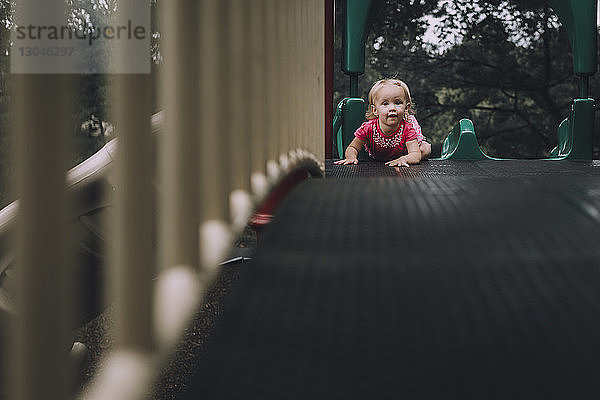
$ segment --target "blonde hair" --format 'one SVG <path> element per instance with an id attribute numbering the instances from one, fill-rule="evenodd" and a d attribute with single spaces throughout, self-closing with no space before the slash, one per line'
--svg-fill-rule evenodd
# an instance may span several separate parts
<path id="1" fill-rule="evenodd" d="M 369 92 L 368 97 L 368 107 L 365 114 L 365 117 L 370 120 L 378 118 L 373 112 L 371 107 L 374 106 L 374 99 L 375 95 L 380 88 L 386 85 L 393 85 L 401 87 L 404 91 L 406 104 L 411 106 L 406 108 L 406 112 L 410 115 L 415 115 L 414 106 L 411 98 L 410 91 L 406 83 L 401 80 L 391 78 L 393 79 L 382 79 L 374 83 Z"/>

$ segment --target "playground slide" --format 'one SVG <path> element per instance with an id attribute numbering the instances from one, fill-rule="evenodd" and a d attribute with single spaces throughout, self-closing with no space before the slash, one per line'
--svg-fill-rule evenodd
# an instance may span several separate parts
<path id="1" fill-rule="evenodd" d="M 67 191 L 73 198 L 70 218 L 72 243 L 75 249 L 75 257 L 73 271 L 73 290 L 75 306 L 74 311 L 73 326 L 77 327 L 99 314 L 103 306 L 101 284 L 106 252 L 105 248 L 107 241 L 106 222 L 112 211 L 113 195 L 114 191 L 113 162 L 118 139 L 113 139 L 87 159 L 67 172 Z M 0 210 L 0 315 L 14 313 L 14 259 L 13 244 L 18 206 L 18 199 Z M 152 130 L 156 135 L 161 129 L 163 115 L 160 111 L 152 116 Z"/>
<path id="2" fill-rule="evenodd" d="M 117 139 L 113 139 L 92 156 L 69 171 L 67 175 L 67 190 L 73 200 L 73 207 L 70 214 L 73 243 L 75 248 L 74 277 L 74 292 L 76 302 L 74 320 L 74 326 L 78 326 L 97 315 L 101 308 L 100 299 L 100 286 L 106 238 L 103 226 L 103 220 L 110 212 L 113 188 L 110 172 Z M 14 277 L 14 258 L 13 245 L 16 216 L 18 212 L 18 199 L 0 211 L 0 309 L 4 312 L 13 313 L 15 308 L 13 303 Z"/>

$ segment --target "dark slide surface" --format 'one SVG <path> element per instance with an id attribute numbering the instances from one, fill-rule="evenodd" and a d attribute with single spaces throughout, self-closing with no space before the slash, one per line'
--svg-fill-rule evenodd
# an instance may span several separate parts
<path id="1" fill-rule="evenodd" d="M 195 372 L 191 386 L 182 398 L 333 399 L 577 399 L 600 398 L 600 165 L 589 163 L 534 161 L 451 162 L 433 160 L 398 171 L 380 164 L 363 163 L 353 167 L 339 167 L 327 162 L 327 179 L 307 181 L 291 192 L 262 238 L 254 260 L 245 268 Z"/>

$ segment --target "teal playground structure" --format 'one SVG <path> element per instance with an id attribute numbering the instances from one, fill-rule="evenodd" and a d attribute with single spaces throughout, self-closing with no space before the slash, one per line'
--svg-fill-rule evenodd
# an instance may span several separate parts
<path id="1" fill-rule="evenodd" d="M 552 7 L 566 30 L 573 52 L 573 73 L 579 77 L 579 97 L 574 99 L 569 114 L 557 129 L 558 145 L 551 152 L 552 159 L 590 160 L 592 156 L 594 125 L 595 102 L 589 93 L 589 79 L 597 70 L 597 43 L 596 0 L 547 0 L 548 4 Z M 352 141 L 354 131 L 363 122 L 366 105 L 364 99 L 358 97 L 358 78 L 365 70 L 365 43 L 374 17 L 384 4 L 383 0 L 346 0 L 344 10 L 344 25 L 342 71 L 350 78 L 350 90 L 349 97 L 345 98 L 338 104 L 333 122 L 335 149 L 338 155 L 342 156 L 347 145 Z M 443 143 L 441 159 L 452 159 L 469 160 L 492 159 L 481 150 L 478 144 L 474 122 L 462 120 L 450 132 Z"/>

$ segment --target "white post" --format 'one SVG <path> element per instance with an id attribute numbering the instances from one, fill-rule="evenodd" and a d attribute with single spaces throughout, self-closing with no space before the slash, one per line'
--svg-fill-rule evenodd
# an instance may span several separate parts
<path id="1" fill-rule="evenodd" d="M 70 249 L 67 228 L 68 203 L 65 177 L 68 165 L 70 79 L 61 69 L 62 63 L 51 71 L 59 74 L 40 73 L 34 74 L 13 73 L 12 85 L 14 142 L 16 146 L 17 185 L 19 201 L 16 267 L 17 277 L 17 313 L 14 332 L 14 362 L 11 367 L 14 398 L 20 400 L 62 400 L 68 396 L 69 384 L 68 354 L 72 344 L 69 337 L 70 323 Z M 64 2 L 59 0 L 45 1 L 28 0 L 16 3 L 16 15 L 20 23 L 45 25 L 49 21 L 61 21 L 64 14 Z M 42 61 L 32 58 L 21 60 L 20 68 L 27 70 Z"/>
<path id="2" fill-rule="evenodd" d="M 13 92 L 15 127 L 14 131 L 17 147 L 19 212 L 18 217 L 17 267 L 18 281 L 16 292 L 18 298 L 15 337 L 15 357 L 13 382 L 15 386 L 15 398 L 19 400 L 63 400 L 67 394 L 68 386 L 68 370 L 67 358 L 71 345 L 69 341 L 70 317 L 70 262 L 67 229 L 68 203 L 65 190 L 65 177 L 67 169 L 68 108 L 69 98 L 67 94 L 69 87 L 68 76 L 43 74 L 35 75 L 15 74 L 13 78 Z"/>
<path id="3" fill-rule="evenodd" d="M 161 214 L 160 235 L 161 273 L 157 283 L 156 314 L 157 337 L 165 347 L 176 340 L 192 313 L 198 299 L 197 274 L 199 251 L 198 157 L 199 151 L 198 108 L 198 60 L 199 56 L 198 41 L 198 3 L 194 1 L 172 0 L 161 4 L 164 23 L 161 30 L 164 56 L 163 73 L 161 77 L 161 97 L 165 113 L 165 128 L 159 137 L 160 171 L 160 206 Z"/>
<path id="4" fill-rule="evenodd" d="M 253 173 L 251 177 L 251 186 L 254 194 L 260 198 L 264 196 L 267 189 L 266 170 L 266 164 L 268 157 L 268 150 L 267 119 L 269 114 L 267 98 L 269 76 L 267 72 L 267 49 L 266 44 L 268 31 L 266 26 L 267 22 L 266 0 L 254 0 L 250 12 L 251 30 L 250 79 L 251 87 L 250 91 L 252 98 L 250 106 L 251 133 L 251 167 Z"/>
<path id="5" fill-rule="evenodd" d="M 117 349 L 150 352 L 154 346 L 152 335 L 152 300 L 153 290 L 152 280 L 156 272 L 156 261 L 154 246 L 155 220 L 155 190 L 153 183 L 155 170 L 150 118 L 152 108 L 153 82 L 150 74 L 115 74 L 113 90 L 115 96 L 114 116 L 119 137 L 119 144 L 115 163 L 117 179 L 116 192 L 115 234 L 113 240 L 114 261 L 112 265 L 112 297 L 115 301 L 115 340 Z M 137 60 L 128 60 L 121 45 L 117 49 L 119 63 L 116 71 L 129 71 L 129 63 Z M 133 15 L 134 2 L 119 2 L 119 12 L 123 15 Z"/>
<path id="6" fill-rule="evenodd" d="M 267 175 L 272 179 L 277 173 L 279 151 L 282 132 L 281 132 L 283 117 L 280 111 L 282 91 L 280 88 L 280 78 L 279 74 L 281 51 L 280 43 L 282 39 L 279 35 L 278 28 L 280 16 L 278 12 L 277 6 L 280 1 L 276 0 L 265 0 L 266 11 L 265 44 L 267 51 L 266 69 L 267 73 L 266 104 L 265 112 L 266 124 L 266 142 L 268 162 L 267 167 Z"/>
<path id="7" fill-rule="evenodd" d="M 223 161 L 231 164 L 231 184 L 230 202 L 232 227 L 234 231 L 240 231 L 245 225 L 250 217 L 252 206 L 249 194 L 251 169 L 250 160 L 252 126 L 251 121 L 251 83 L 250 22 L 249 17 L 250 7 L 256 7 L 256 5 L 245 0 L 222 0 L 228 4 L 228 8 L 226 24 L 229 28 L 228 39 L 225 47 L 229 53 L 230 62 L 228 63 L 226 84 L 223 88 L 226 98 L 221 114 L 225 117 L 222 121 L 222 129 L 231 130 L 231 139 L 228 145 L 230 153 L 227 161 Z"/>
<path id="8" fill-rule="evenodd" d="M 227 96 L 224 89 L 227 85 L 227 66 L 230 61 L 228 52 L 222 44 L 228 43 L 230 33 L 228 27 L 222 22 L 227 20 L 227 3 L 219 0 L 203 0 L 200 4 L 199 18 L 201 63 L 199 76 L 200 82 L 200 96 L 198 114 L 200 121 L 200 154 L 199 161 L 201 190 L 199 203 L 201 226 L 201 278 L 207 285 L 214 275 L 214 267 L 231 240 L 229 222 L 229 196 L 231 189 L 230 141 L 232 137 L 229 126 L 224 126 L 229 120 L 228 110 L 226 106 Z"/>

